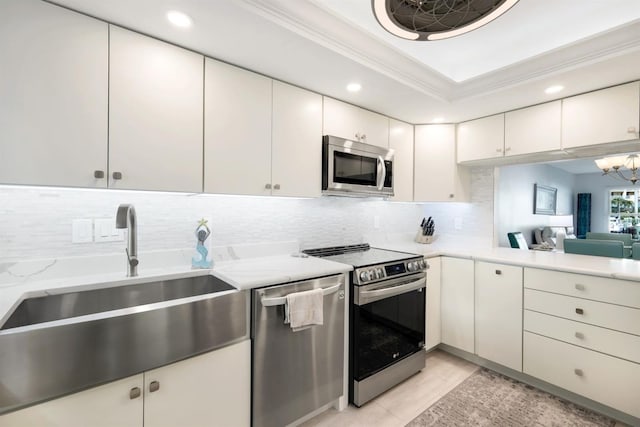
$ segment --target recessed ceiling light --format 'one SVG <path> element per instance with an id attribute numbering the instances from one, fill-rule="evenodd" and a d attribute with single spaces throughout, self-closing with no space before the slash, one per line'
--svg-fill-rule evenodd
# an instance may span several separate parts
<path id="1" fill-rule="evenodd" d="M 349 92 L 356 92 L 360 91 L 362 87 L 361 84 L 357 83 L 353 82 L 355 83 L 349 83 L 346 88 Z"/>
<path id="2" fill-rule="evenodd" d="M 548 94 L 553 94 L 559 92 L 564 89 L 564 86 L 560 85 L 554 85 L 545 89 L 545 93 Z"/>
<path id="3" fill-rule="evenodd" d="M 432 120 L 432 123 L 442 123 L 446 120 L 442 117 L 437 117 Z"/>
<path id="4" fill-rule="evenodd" d="M 166 13 L 167 18 L 169 22 L 178 27 L 183 28 L 189 28 L 192 24 L 192 19 L 187 15 L 183 13 L 178 11 L 173 10 Z"/>

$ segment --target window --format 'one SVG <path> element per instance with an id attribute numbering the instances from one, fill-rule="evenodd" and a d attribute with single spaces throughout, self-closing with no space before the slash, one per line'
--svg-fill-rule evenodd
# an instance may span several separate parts
<path id="1" fill-rule="evenodd" d="M 633 189 L 619 189 L 611 190 L 609 194 L 610 207 L 609 226 L 609 232 L 628 232 L 630 228 L 640 225 L 640 214 L 639 207 L 640 189 L 631 188 Z"/>

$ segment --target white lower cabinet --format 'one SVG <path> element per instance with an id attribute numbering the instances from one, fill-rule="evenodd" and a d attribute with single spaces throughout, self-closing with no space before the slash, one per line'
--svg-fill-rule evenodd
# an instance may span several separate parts
<path id="1" fill-rule="evenodd" d="M 428 350 L 440 344 L 441 340 L 441 312 L 440 308 L 441 302 L 441 257 L 434 257 L 426 260 L 428 266 L 427 275 L 426 300 L 426 308 L 425 343 L 425 349 Z"/>
<path id="2" fill-rule="evenodd" d="M 474 354 L 474 260 L 444 257 L 441 260 L 442 273 L 441 290 L 441 338 L 443 343 Z"/>
<path id="3" fill-rule="evenodd" d="M 475 267 L 475 347 L 477 355 L 484 358 L 518 371 L 522 371 L 522 317 L 523 271 L 522 267 L 511 266 L 484 262 L 476 262 Z"/>
<path id="4" fill-rule="evenodd" d="M 524 332 L 524 372 L 535 377 L 565 389 L 609 406 L 636 417 L 640 417 L 640 406 L 639 402 L 640 390 L 640 364 L 630 362 L 532 333 Z"/>
<path id="5" fill-rule="evenodd" d="M 0 427 L 117 427 L 206 426 L 250 426 L 251 349 L 250 340 L 245 341 L 140 374 L 4 415 L 0 417 Z"/>

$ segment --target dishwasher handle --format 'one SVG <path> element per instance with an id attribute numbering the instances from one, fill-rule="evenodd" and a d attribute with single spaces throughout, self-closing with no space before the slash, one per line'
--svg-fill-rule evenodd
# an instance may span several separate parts
<path id="1" fill-rule="evenodd" d="M 262 297 L 261 300 L 262 305 L 266 307 L 276 306 L 285 304 L 287 299 L 285 295 L 284 297 L 276 297 L 268 298 Z M 331 287 L 323 288 L 323 296 L 327 296 L 332 294 L 338 291 L 343 284 L 341 280 L 339 283 Z"/>

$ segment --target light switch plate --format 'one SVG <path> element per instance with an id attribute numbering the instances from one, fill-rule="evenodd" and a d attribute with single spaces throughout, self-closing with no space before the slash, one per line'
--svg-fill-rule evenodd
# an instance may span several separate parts
<path id="1" fill-rule="evenodd" d="M 115 228 L 115 218 L 96 218 L 95 223 L 94 232 L 95 242 L 106 242 L 123 241 L 125 234 L 124 230 Z"/>
<path id="2" fill-rule="evenodd" d="M 74 219 L 72 222 L 72 243 L 88 243 L 93 242 L 93 221 L 90 219 Z"/>

